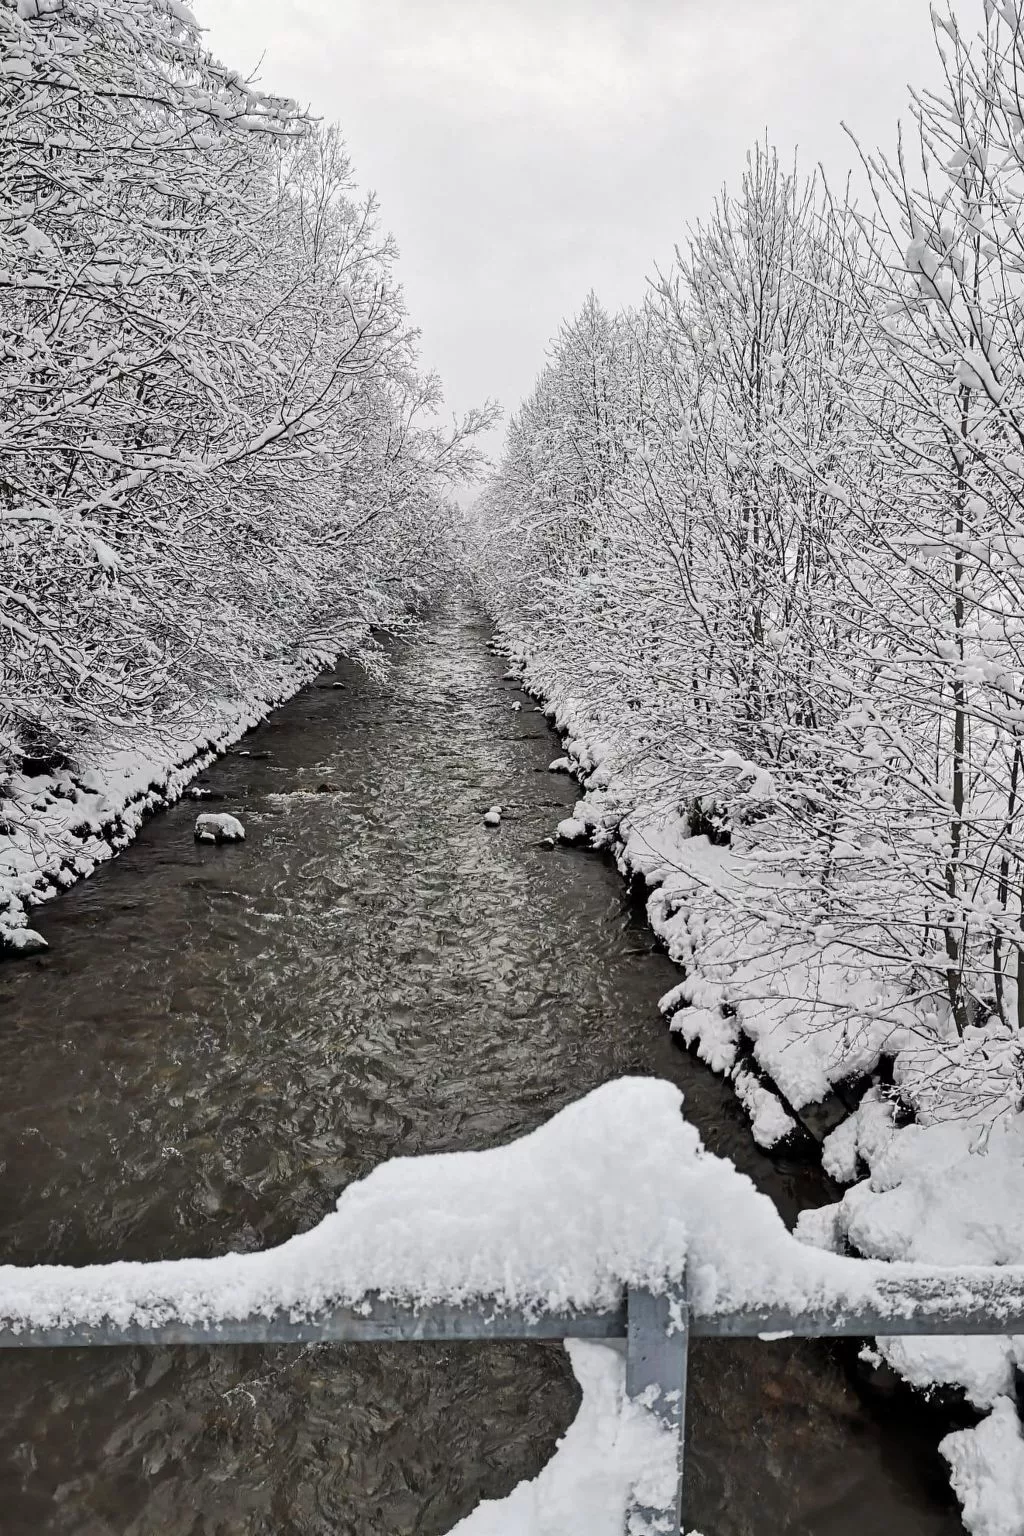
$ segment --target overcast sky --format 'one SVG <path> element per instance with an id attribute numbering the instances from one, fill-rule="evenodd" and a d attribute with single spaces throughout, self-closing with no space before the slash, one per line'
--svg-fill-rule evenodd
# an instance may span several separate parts
<path id="1" fill-rule="evenodd" d="M 423 332 L 423 360 L 440 371 L 453 410 L 495 396 L 511 411 L 532 385 L 550 338 L 592 287 L 610 308 L 639 299 L 655 261 L 666 262 L 690 222 L 704 217 L 722 183 L 737 183 L 746 150 L 766 130 L 787 158 L 798 145 L 805 167 L 822 160 L 831 175 L 841 175 L 852 159 L 841 118 L 869 143 L 891 144 L 909 82 L 924 84 L 935 70 L 928 0 L 200 0 L 212 50 L 233 67 L 248 71 L 264 56 L 259 78 L 269 90 L 293 96 L 342 126 L 362 186 L 376 191 L 402 253 L 400 269 L 413 318 Z M 982 0 L 958 0 L 958 11 L 974 30 Z"/>

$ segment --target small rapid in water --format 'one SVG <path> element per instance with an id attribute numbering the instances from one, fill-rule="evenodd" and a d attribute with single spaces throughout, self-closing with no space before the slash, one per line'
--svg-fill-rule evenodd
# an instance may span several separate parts
<path id="1" fill-rule="evenodd" d="M 758 1153 L 731 1089 L 674 1046 L 655 1004 L 680 975 L 657 951 L 612 865 L 589 853 L 540 847 L 577 794 L 573 783 L 546 771 L 559 743 L 486 648 L 486 625 L 455 606 L 442 612 L 381 683 L 346 664 L 297 695 L 201 779 L 247 827 L 242 846 L 195 846 L 188 800 L 153 819 L 120 858 L 33 918 L 52 948 L 37 960 L 0 967 L 3 1113 L 0 1197 L 4 1260 L 22 1264 L 209 1255 L 262 1248 L 318 1223 L 347 1184 L 393 1155 L 487 1147 L 515 1137 L 612 1076 L 652 1073 L 678 1083 L 709 1147 L 734 1159 L 791 1216 L 833 1195 L 819 1172 Z M 541 1468 L 576 1411 L 576 1388 L 560 1346 L 467 1344 L 13 1351 L 1 1355 L 0 1533 L 18 1536 L 440 1536 L 484 1497 L 496 1498 Z M 903 1396 L 866 1395 L 832 1346 L 810 1342 L 696 1341 L 691 1361 L 688 1519 L 709 1536 L 950 1536 L 962 1530 L 925 1413 Z M 481 813 L 494 801 L 506 808 L 500 831 L 484 828 Z"/>

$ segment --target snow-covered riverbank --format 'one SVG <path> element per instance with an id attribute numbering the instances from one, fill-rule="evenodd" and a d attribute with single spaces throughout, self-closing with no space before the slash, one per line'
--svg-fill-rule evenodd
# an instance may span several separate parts
<path id="1" fill-rule="evenodd" d="M 646 766 L 638 742 L 612 738 L 581 700 L 560 689 L 508 634 L 499 643 L 564 738 L 568 765 L 585 790 L 571 815 L 593 847 L 611 850 L 624 877 L 646 882 L 650 924 L 686 976 L 662 1001 L 671 1026 L 712 1069 L 731 1078 L 762 1147 L 816 1131 L 826 1172 L 849 1187 L 840 1203 L 802 1216 L 797 1235 L 816 1246 L 884 1259 L 949 1264 L 1024 1263 L 1024 1118 L 1018 1112 L 1017 1042 L 993 1018 L 959 1038 L 950 1022 L 908 1001 L 897 977 L 873 948 L 878 935 L 801 931 L 791 920 L 787 894 L 801 879 L 799 849 L 782 861 L 771 844 L 770 814 L 734 821 L 728 845 L 691 833 L 686 811 L 698 792 L 713 802 L 715 785 L 665 787 L 664 778 Z M 942 1446 L 971 1536 L 1019 1536 L 1024 1526 L 1024 1443 L 1015 1400 L 1024 1338 L 880 1339 L 876 1353 L 918 1389 L 958 1388 L 980 1415 L 979 1425 L 947 1437 Z M 756 766 L 731 757 L 722 761 L 720 790 L 735 801 L 738 782 L 754 804 L 759 790 Z"/>
<path id="2" fill-rule="evenodd" d="M 0 957 L 31 953 L 46 946 L 30 925 L 30 909 L 84 878 L 130 843 L 149 814 L 178 800 L 195 777 L 278 706 L 311 680 L 332 659 L 317 650 L 267 672 L 245 698 L 212 700 L 198 724 L 141 735 L 131 746 L 97 747 L 75 765 L 41 773 L 0 775 Z"/>

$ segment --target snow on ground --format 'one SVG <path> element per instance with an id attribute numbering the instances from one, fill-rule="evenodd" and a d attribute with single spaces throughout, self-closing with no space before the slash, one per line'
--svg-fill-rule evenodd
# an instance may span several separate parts
<path id="1" fill-rule="evenodd" d="M 675 1478 L 676 1439 L 651 1413 L 626 1398 L 624 1358 L 612 1348 L 570 1339 L 565 1343 L 582 1393 L 581 1407 L 552 1459 L 534 1480 L 521 1482 L 504 1500 L 486 1501 L 456 1526 L 450 1536 L 622 1536 L 629 1505 L 664 1508 L 671 1503 Z"/>
<path id="2" fill-rule="evenodd" d="M 1024 1120 L 1019 1109 L 1020 1047 L 1016 1036 L 991 1019 L 958 1039 L 949 1021 L 905 1002 L 906 978 L 874 959 L 877 935 L 820 927 L 810 934 L 789 922 L 804 875 L 799 858 L 780 859 L 765 837 L 740 825 L 727 848 L 690 834 L 677 783 L 667 795 L 662 768 L 646 779 L 637 743 L 612 739 L 578 699 L 556 687 L 513 645 L 526 688 L 547 696 L 546 712 L 563 735 L 567 758 L 584 791 L 570 818 L 595 846 L 612 848 L 624 875 L 647 882 L 649 920 L 686 978 L 661 1001 L 671 1025 L 711 1068 L 732 1078 L 760 1143 L 767 1147 L 793 1130 L 793 1114 L 828 1099 L 838 1084 L 870 1078 L 884 1058 L 892 1064 L 894 1087 L 870 1087 L 858 1111 L 826 1139 L 823 1166 L 836 1180 L 854 1185 L 840 1203 L 801 1217 L 800 1237 L 821 1249 L 953 1265 L 1024 1263 Z M 916 1387 L 957 1386 L 989 1417 L 942 1443 L 973 1536 L 1020 1536 L 1024 1529 L 1024 1445 L 1010 1399 L 1016 1367 L 1024 1367 L 1024 1339 L 881 1339 L 878 1350 Z M 897 1094 L 903 1119 L 912 1112 L 916 1124 L 896 1124 Z M 767 1099 L 766 1080 L 780 1091 Z"/>
<path id="3" fill-rule="evenodd" d="M 1015 1405 L 1008 1397 L 998 1399 L 990 1416 L 977 1428 L 949 1434 L 940 1444 L 940 1450 L 950 1465 L 952 1485 L 963 1507 L 964 1523 L 973 1536 L 1019 1536 L 1024 1529 L 1024 1442 Z"/>
<path id="4" fill-rule="evenodd" d="M 835 1175 L 852 1181 L 859 1163 L 870 1176 L 855 1183 L 835 1205 L 802 1216 L 796 1232 L 808 1241 L 886 1259 L 924 1263 L 1024 1265 L 1024 1115 L 935 1120 L 896 1128 L 890 1106 L 875 1089 L 826 1143 L 825 1166 Z M 1024 1443 L 1011 1399 L 1017 1370 L 1024 1365 L 1024 1337 L 904 1337 L 877 1340 L 878 1353 L 918 1388 L 959 1387 L 976 1408 L 992 1410 L 979 1426 L 948 1436 L 941 1446 L 951 1464 L 954 1487 L 964 1506 L 965 1523 L 975 1536 L 1019 1536 L 1024 1529 Z"/>
<path id="5" fill-rule="evenodd" d="M 202 734 L 184 728 L 140 738 L 131 748 L 97 748 L 89 766 L 77 771 L 61 770 L 45 776 L 11 775 L 7 782 L 0 775 L 0 953 L 32 952 L 36 936 L 29 926 L 28 909 L 88 875 L 128 845 L 149 813 L 179 799 L 191 779 L 281 703 L 305 685 L 330 658 L 317 654 L 280 669 L 258 698 L 213 701 L 205 713 Z"/>
<path id="6" fill-rule="evenodd" d="M 712 1033 L 720 1033 L 714 1017 L 725 1005 L 736 1018 L 732 1028 L 751 1044 L 754 1058 L 796 1110 L 824 1100 L 837 1082 L 871 1072 L 897 1042 L 892 1019 L 903 1014 L 895 987 L 883 997 L 876 971 L 869 971 L 848 941 L 841 946 L 820 931 L 809 939 L 780 934 L 779 908 L 784 909 L 788 890 L 804 883 L 800 871 L 780 872 L 774 858 L 755 849 L 713 846 L 706 836 L 692 836 L 674 805 L 662 802 L 629 813 L 617 827 L 620 863 L 657 886 L 648 900 L 649 917 L 672 958 L 687 968 L 691 991 L 685 1000 L 709 1011 Z M 589 796 L 576 806 L 575 816 L 586 817 Z"/>

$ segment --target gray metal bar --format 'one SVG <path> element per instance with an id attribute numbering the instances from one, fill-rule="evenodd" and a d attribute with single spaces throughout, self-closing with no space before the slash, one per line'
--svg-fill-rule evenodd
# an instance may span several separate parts
<path id="1" fill-rule="evenodd" d="M 96 1324 L 77 1322 L 54 1328 L 20 1327 L 0 1317 L 0 1348 L 146 1345 L 339 1342 L 446 1341 L 499 1339 L 560 1340 L 569 1337 L 602 1340 L 626 1337 L 626 1303 L 613 1310 L 592 1313 L 531 1315 L 489 1307 L 486 1302 L 464 1307 L 438 1305 L 415 1308 L 371 1295 L 357 1309 L 338 1307 L 302 1319 L 279 1313 L 211 1323 L 191 1323 L 175 1320 L 143 1326 L 108 1321 Z"/>
<path id="2" fill-rule="evenodd" d="M 450 1341 L 480 1339 L 560 1339 L 571 1337 L 607 1340 L 627 1338 L 626 1304 L 602 1313 L 530 1315 L 489 1308 L 484 1301 L 476 1307 L 431 1306 L 415 1308 L 370 1297 L 358 1310 L 339 1307 L 298 1319 L 282 1313 L 215 1322 L 187 1322 L 173 1318 L 151 1325 L 73 1322 L 53 1328 L 27 1327 L 0 1316 L 0 1348 L 197 1344 L 422 1341 Z M 816 1307 L 798 1312 L 772 1306 L 706 1315 L 690 1309 L 689 1330 L 696 1337 L 754 1337 L 771 1334 L 811 1337 L 863 1337 L 901 1335 L 1024 1335 L 1024 1301 L 1015 1282 L 976 1288 L 968 1299 L 932 1278 L 879 1285 L 879 1306 Z"/>
<path id="3" fill-rule="evenodd" d="M 784 1332 L 799 1336 L 984 1335 L 1012 1335 L 1024 1332 L 1024 1268 L 979 1268 L 975 1275 L 964 1269 L 944 1275 L 941 1271 L 919 1274 L 893 1264 L 893 1274 L 874 1280 L 870 1302 L 855 1294 L 847 1303 L 840 1298 L 822 1306 L 812 1304 L 796 1313 L 788 1307 L 769 1304 L 759 1308 L 692 1316 L 692 1332 L 703 1337 L 737 1337 Z"/>
<path id="4" fill-rule="evenodd" d="M 685 1409 L 689 1336 L 689 1311 L 683 1286 L 659 1295 L 630 1287 L 627 1299 L 626 1390 L 630 1399 L 643 1401 L 677 1439 L 677 1474 L 673 1502 L 667 1507 L 654 1509 L 634 1502 L 626 1514 L 626 1536 L 636 1536 L 637 1532 L 663 1533 L 667 1536 L 680 1536 L 682 1529 L 685 1455 Z"/>
<path id="5" fill-rule="evenodd" d="M 694 1336 L 710 1338 L 762 1337 L 768 1335 L 791 1335 L 797 1337 L 843 1337 L 862 1338 L 892 1336 L 1009 1336 L 1024 1333 L 1024 1312 L 1003 1316 L 977 1313 L 947 1314 L 912 1312 L 903 1315 L 879 1314 L 872 1311 L 843 1314 L 818 1311 L 795 1314 L 780 1310 L 764 1310 L 692 1318 L 691 1331 Z"/>

